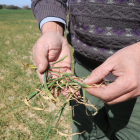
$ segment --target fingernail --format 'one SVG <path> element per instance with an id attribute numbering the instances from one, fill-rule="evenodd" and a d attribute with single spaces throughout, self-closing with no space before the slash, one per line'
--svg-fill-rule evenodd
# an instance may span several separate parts
<path id="1" fill-rule="evenodd" d="M 90 78 L 86 78 L 83 82 L 83 83 L 87 83 L 89 79 Z"/>

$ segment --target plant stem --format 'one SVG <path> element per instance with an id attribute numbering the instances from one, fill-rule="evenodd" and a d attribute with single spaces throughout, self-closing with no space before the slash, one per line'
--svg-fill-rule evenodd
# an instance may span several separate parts
<path id="1" fill-rule="evenodd" d="M 63 110 L 63 107 L 64 109 L 67 103 L 66 101 L 57 113 L 53 119 L 51 124 L 49 128 L 46 136 L 45 135 L 45 140 L 48 140 L 49 134 L 53 124 L 56 119 L 57 118 L 60 111 Z"/>
<path id="2" fill-rule="evenodd" d="M 67 55 L 65 56 L 59 60 L 51 64 L 52 65 L 62 61 L 67 57 L 69 56 Z"/>

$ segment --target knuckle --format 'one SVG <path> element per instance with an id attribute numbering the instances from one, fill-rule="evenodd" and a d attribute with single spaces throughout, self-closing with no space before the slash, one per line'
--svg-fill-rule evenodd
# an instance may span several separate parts
<path id="1" fill-rule="evenodd" d="M 106 102 L 106 104 L 110 106 L 116 104 L 116 102 L 112 101 L 110 102 Z"/>
<path id="2" fill-rule="evenodd" d="M 104 102 L 108 105 L 112 105 L 114 103 L 112 102 Z"/>
<path id="3" fill-rule="evenodd" d="M 39 47 L 41 47 L 41 42 L 42 41 L 38 40 L 33 47 L 33 53 L 36 52 Z"/>
<path id="4" fill-rule="evenodd" d="M 40 39 L 38 39 L 36 43 L 36 47 L 41 45 L 43 41 Z"/>
<path id="5" fill-rule="evenodd" d="M 97 69 L 93 70 L 95 76 L 96 76 L 100 75 L 101 71 L 99 68 L 95 68 Z"/>
<path id="6" fill-rule="evenodd" d="M 111 96 L 106 93 L 105 93 L 102 99 L 103 101 L 107 103 L 111 101 L 112 100 Z"/>
<path id="7" fill-rule="evenodd" d="M 137 78 L 136 79 L 133 75 L 133 77 L 131 77 L 128 79 L 127 80 L 126 84 L 124 81 L 123 85 L 125 88 L 130 90 L 134 89 L 138 87 L 138 83 Z"/>
<path id="8" fill-rule="evenodd" d="M 98 72 L 99 74 L 98 69 L 96 69 L 91 72 L 94 73 L 95 78 L 97 75 L 98 77 Z"/>
<path id="9" fill-rule="evenodd" d="M 136 79 L 133 79 L 130 84 L 131 88 L 134 89 L 138 87 L 138 83 Z"/>
<path id="10" fill-rule="evenodd" d="M 97 76 L 101 75 L 106 76 L 107 71 L 108 71 L 106 67 L 100 67 L 94 70 L 94 75 Z"/>
<path id="11" fill-rule="evenodd" d="M 108 68 L 106 67 L 105 67 L 103 68 L 102 69 L 102 73 L 105 77 L 108 72 Z"/>

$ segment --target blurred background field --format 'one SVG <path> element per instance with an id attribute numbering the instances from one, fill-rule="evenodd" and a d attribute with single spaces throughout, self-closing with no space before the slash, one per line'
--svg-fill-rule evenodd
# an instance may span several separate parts
<path id="1" fill-rule="evenodd" d="M 23 101 L 23 99 L 33 91 L 40 82 L 34 70 L 21 66 L 22 62 L 26 64 L 27 63 L 33 63 L 32 48 L 34 44 L 41 35 L 41 33 L 38 28 L 37 22 L 33 15 L 31 10 L 0 10 L 0 140 L 43 140 L 49 126 L 55 114 L 55 109 L 56 109 L 54 105 L 48 105 L 48 109 L 52 110 L 50 113 L 42 111 L 37 111 L 25 105 L 22 106 L 6 114 L 4 114 L 6 111 L 19 104 Z M 67 110 L 61 120 L 64 120 L 60 124 L 59 129 L 61 132 L 71 134 L 71 111 Z M 63 137 L 57 134 L 56 130 L 52 130 L 50 135 L 49 140 L 67 140 L 72 138 L 70 137 Z M 71 50 L 73 52 L 72 47 Z M 64 98 L 61 100 L 65 100 Z"/>

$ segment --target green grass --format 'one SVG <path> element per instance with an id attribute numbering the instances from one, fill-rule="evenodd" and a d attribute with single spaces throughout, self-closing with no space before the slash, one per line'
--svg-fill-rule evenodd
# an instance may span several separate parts
<path id="1" fill-rule="evenodd" d="M 19 66 L 16 62 L 32 63 L 33 61 L 32 52 L 32 48 L 34 44 L 41 35 L 36 20 L 32 14 L 31 10 L 0 10 L 0 62 L 1 66 L 0 75 L 0 97 L 1 95 L 0 102 L 0 139 L 3 140 L 33 140 L 37 139 L 38 140 L 42 140 L 46 134 L 48 128 L 54 115 L 55 111 L 49 113 L 42 111 L 36 111 L 31 108 L 24 105 L 6 114 L 3 113 L 11 108 L 21 103 L 26 96 L 30 94 L 39 83 L 39 80 L 34 70 Z M 62 118 L 64 122 L 60 124 L 59 128 L 62 132 L 66 132 L 71 133 L 71 127 L 69 118 L 71 118 L 71 114 L 68 110 L 65 115 L 66 116 Z M 50 136 L 49 140 L 66 140 L 66 138 L 58 135 L 55 130 L 52 130 Z M 34 101 L 33 105 L 37 104 Z M 50 105 L 49 108 L 53 105 Z"/>

